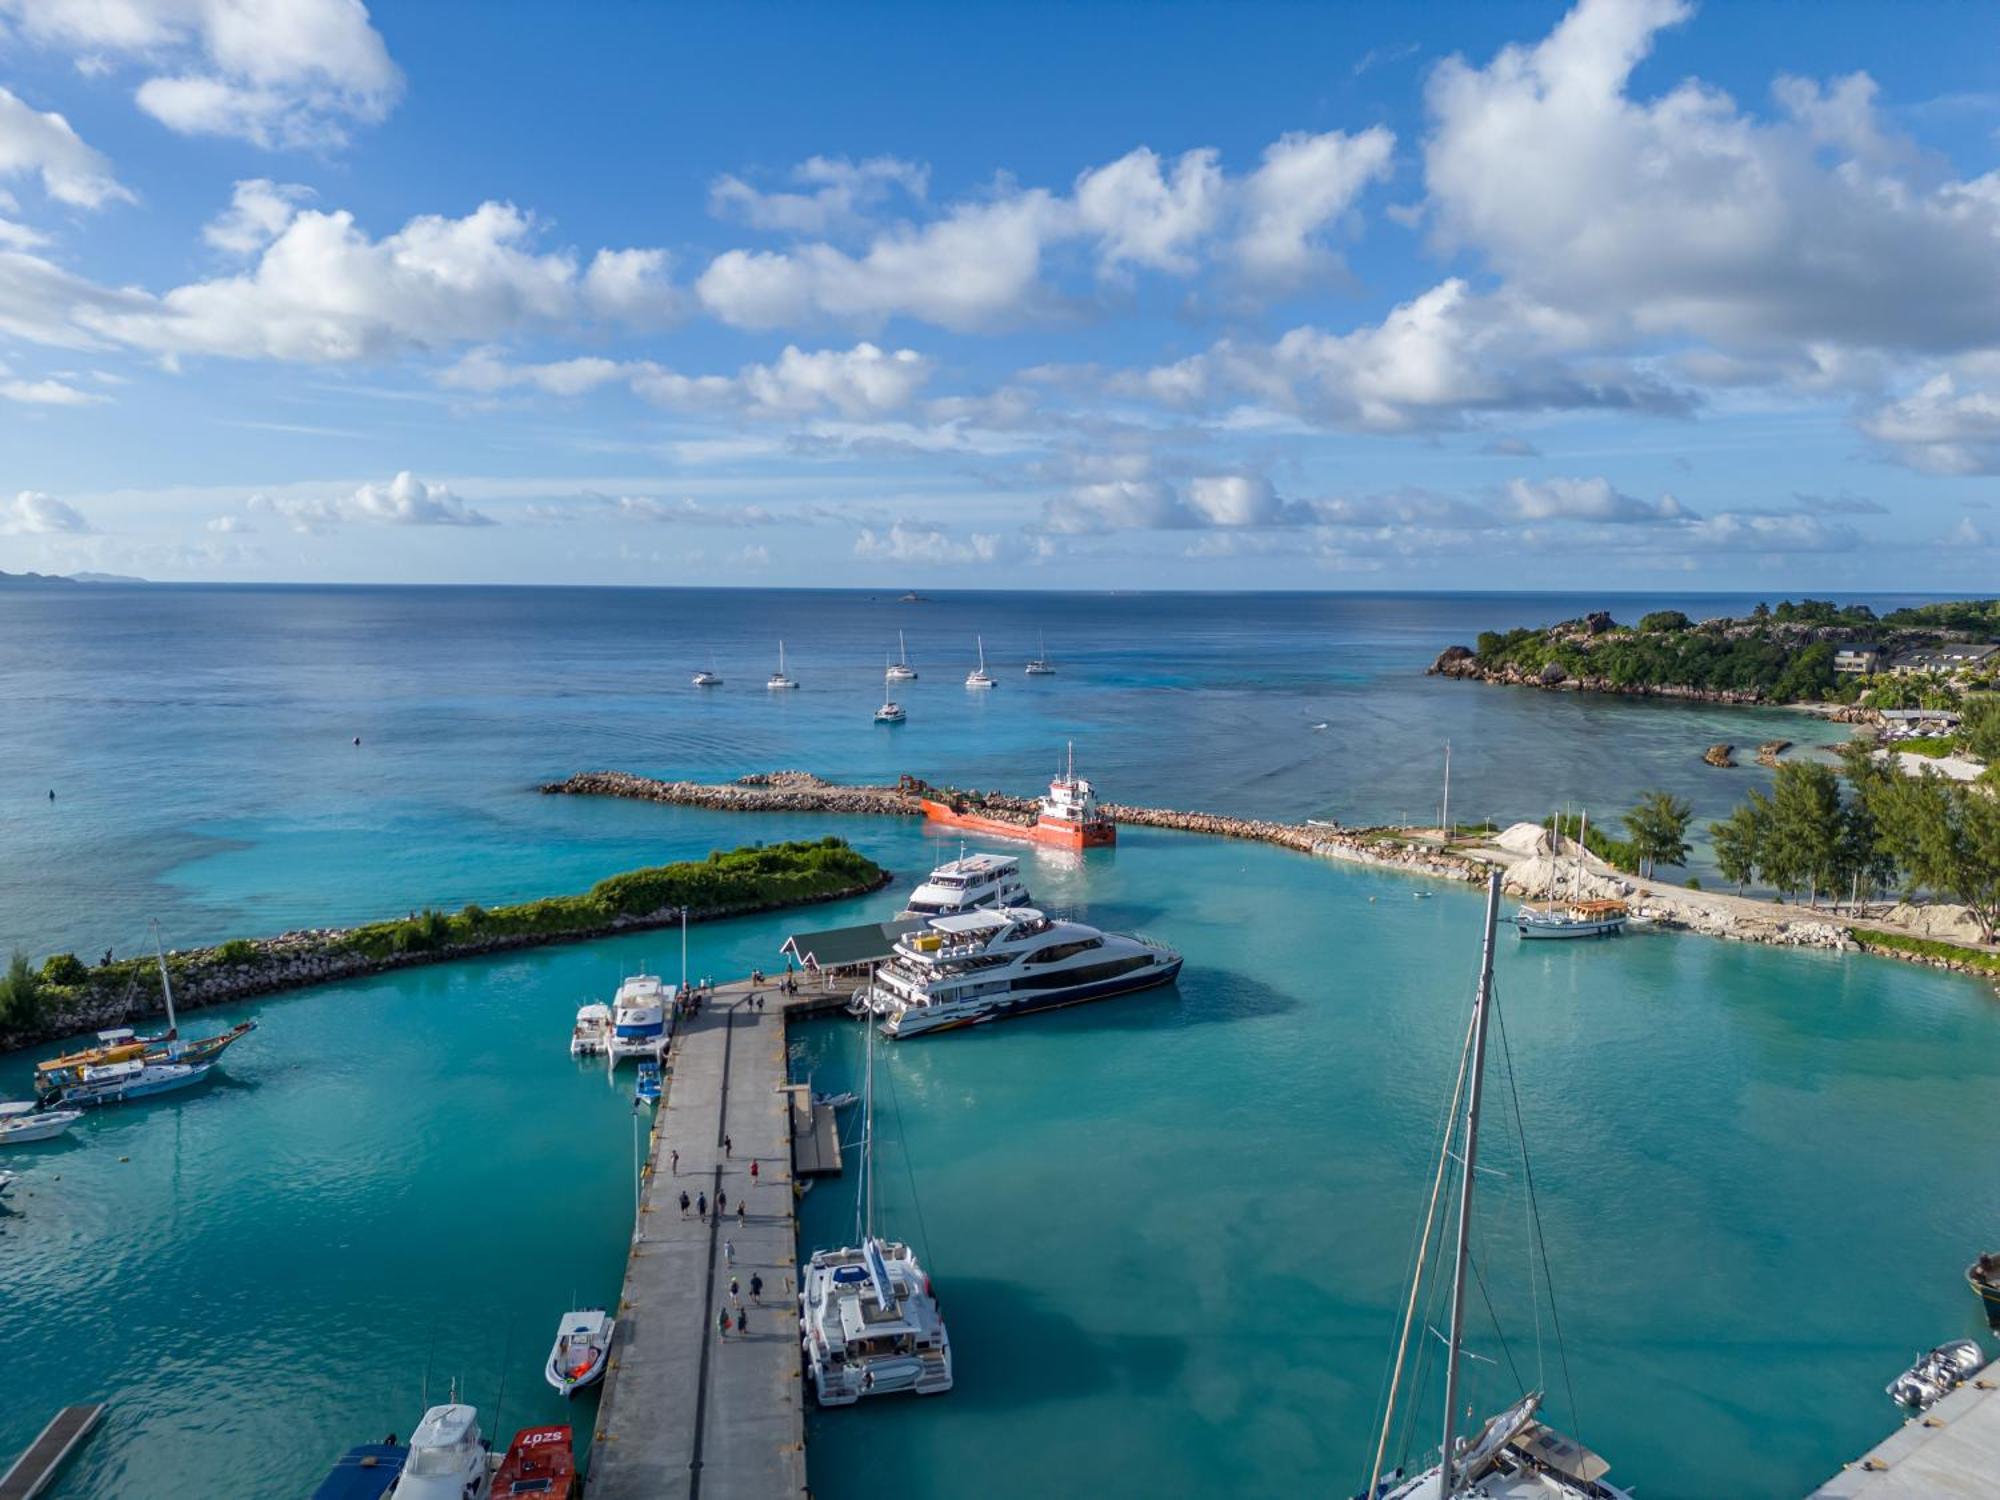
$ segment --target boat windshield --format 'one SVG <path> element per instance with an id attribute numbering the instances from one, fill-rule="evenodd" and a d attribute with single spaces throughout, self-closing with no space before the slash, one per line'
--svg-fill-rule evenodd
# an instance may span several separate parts
<path id="1" fill-rule="evenodd" d="M 455 1475 L 466 1471 L 474 1451 L 471 1444 L 452 1444 L 440 1446 L 413 1447 L 405 1464 L 405 1472 L 418 1477 Z"/>

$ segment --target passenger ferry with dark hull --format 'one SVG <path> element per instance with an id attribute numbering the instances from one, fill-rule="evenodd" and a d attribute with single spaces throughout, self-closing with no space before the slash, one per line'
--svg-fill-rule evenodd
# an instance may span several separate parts
<path id="1" fill-rule="evenodd" d="M 935 918 L 922 929 L 905 935 L 864 995 L 865 1009 L 880 1017 L 883 1035 L 895 1039 L 966 1027 L 1141 991 L 1174 982 L 1182 966 L 1181 954 L 1142 937 L 1107 933 L 1080 923 L 1052 919 L 1038 909 L 1022 908 L 962 913 Z"/>

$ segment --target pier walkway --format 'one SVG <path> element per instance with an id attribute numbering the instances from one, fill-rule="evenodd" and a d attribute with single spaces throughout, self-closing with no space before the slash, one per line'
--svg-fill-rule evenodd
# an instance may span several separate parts
<path id="1" fill-rule="evenodd" d="M 659 1110 L 637 1232 L 628 1263 L 613 1363 L 605 1385 L 590 1462 L 589 1487 L 594 1500 L 770 1500 L 805 1491 L 804 1399 L 797 1330 L 797 1256 L 783 995 L 763 985 L 764 1009 L 754 1006 L 748 983 L 719 986 L 696 1019 L 680 1021 L 670 1057 L 666 1098 Z M 680 1213 L 680 1192 L 709 1199 L 708 1220 Z M 737 1276 L 748 1329 L 738 1334 L 728 1287 Z M 732 1319 L 727 1338 L 717 1335 L 717 1314 L 727 1309 Z M 763 1297 L 752 1303 L 751 1275 L 762 1276 Z M 718 1192 L 727 1194 L 727 1214 L 715 1213 Z"/>
<path id="2" fill-rule="evenodd" d="M 107 1409 L 101 1402 L 67 1406 L 53 1418 L 26 1451 L 0 1477 L 0 1500 L 32 1500 L 43 1492 L 73 1451 L 93 1432 Z"/>
<path id="3" fill-rule="evenodd" d="M 1995 1361 L 1919 1416 L 1913 1417 L 1861 1459 L 1814 1491 L 1808 1500 L 1945 1500 L 1949 1497 L 1985 1497 L 2000 1493 L 2000 1361 Z"/>

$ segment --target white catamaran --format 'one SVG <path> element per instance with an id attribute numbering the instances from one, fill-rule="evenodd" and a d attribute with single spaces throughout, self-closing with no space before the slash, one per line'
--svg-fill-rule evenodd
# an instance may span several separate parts
<path id="1" fill-rule="evenodd" d="M 968 689 L 979 690 L 987 690 L 995 687 L 995 679 L 987 672 L 983 650 L 983 637 L 978 637 L 978 666 L 965 678 L 965 685 Z"/>
<path id="2" fill-rule="evenodd" d="M 953 1383 L 951 1345 L 930 1280 L 909 1245 L 881 1239 L 875 1232 L 873 1026 L 869 1030 L 856 1221 L 857 1246 L 814 1253 L 800 1275 L 801 1342 L 817 1400 L 826 1407 L 854 1404 L 864 1397 L 899 1393 L 936 1394 L 948 1391 Z"/>
<path id="3" fill-rule="evenodd" d="M 1478 1500 L 1631 1500 L 1629 1493 L 1600 1481 L 1610 1467 L 1602 1458 L 1538 1420 L 1543 1391 L 1528 1391 L 1468 1436 L 1460 1434 L 1461 1366 L 1465 1358 L 1467 1290 L 1475 1275 L 1471 1243 L 1478 1161 L 1479 1137 L 1488 1026 L 1497 1004 L 1493 990 L 1493 965 L 1501 879 L 1496 872 L 1489 876 L 1479 981 L 1420 1242 L 1423 1249 L 1411 1281 L 1389 1384 L 1389 1394 L 1368 1485 L 1355 1500 L 1449 1500 L 1460 1495 Z M 1441 1290 L 1443 1243 L 1432 1244 L 1452 1167 L 1457 1166 L 1458 1200 L 1448 1294 L 1449 1327 L 1444 1339 L 1444 1424 L 1438 1464 L 1407 1478 L 1400 1468 L 1383 1473 L 1412 1331 L 1422 1292 Z M 1523 1142 L 1522 1174 L 1538 1244 L 1541 1231 Z M 1545 1257 L 1539 1266 L 1541 1282 L 1548 1283 Z M 1489 1303 L 1485 1278 L 1480 1279 L 1481 1299 Z M 1430 1265 L 1432 1248 L 1439 1252 L 1439 1265 Z"/>
<path id="4" fill-rule="evenodd" d="M 799 682 L 788 676 L 786 671 L 784 642 L 780 640 L 778 644 L 778 668 L 766 681 L 767 690 L 790 690 L 799 688 Z"/>
<path id="5" fill-rule="evenodd" d="M 898 659 L 885 667 L 885 680 L 893 682 L 916 680 L 919 674 L 908 662 L 904 633 L 898 630 Z"/>

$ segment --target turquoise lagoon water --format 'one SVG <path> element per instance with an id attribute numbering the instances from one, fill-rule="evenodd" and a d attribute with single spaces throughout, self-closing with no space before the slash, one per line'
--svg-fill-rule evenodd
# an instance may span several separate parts
<path id="1" fill-rule="evenodd" d="M 1100 921 L 1171 937 L 1189 957 L 1177 990 L 883 1050 L 883 1227 L 916 1240 L 939 1280 L 957 1349 L 959 1387 L 945 1400 L 872 1405 L 811 1420 L 810 1461 L 816 1495 L 948 1497 L 1019 1493 L 1344 1494 L 1360 1484 L 1439 1105 L 1466 1013 L 1481 903 L 1473 893 L 1240 844 L 1133 830 L 1113 852 L 1032 858 L 1037 894 Z M 19 1215 L 0 1217 L 0 1451 L 21 1445 L 57 1403 L 108 1395 L 114 1415 L 55 1493 L 61 1498 L 299 1495 L 343 1444 L 403 1431 L 450 1380 L 512 1426 L 565 1415 L 538 1375 L 552 1319 L 570 1303 L 613 1296 L 631 1214 L 632 1117 L 626 1094 L 563 1052 L 573 1007 L 640 964 L 676 971 L 673 935 L 647 934 L 352 983 L 199 1017 L 200 1027 L 253 1013 L 262 1025 L 206 1091 L 95 1116 L 65 1146 L 20 1152 Z M 1881 1385 L 1918 1346 L 1976 1330 L 1959 1268 L 2000 1212 L 1986 1141 L 2000 1125 L 2000 1010 L 1981 986 L 1916 968 L 1651 935 L 1573 949 L 1503 947 L 1498 970 L 1584 1436 L 1648 1497 L 1797 1494 L 1894 1425 Z M 1515 1176 L 1499 1144 L 1481 1254 L 1524 1378 L 1535 1380 Z M 731 973 L 768 960 L 785 923 L 757 918 L 694 931 L 692 971 Z M 796 1033 L 797 1068 L 829 1087 L 857 1079 L 860 1036 L 831 1021 Z M 916 828 L 855 820 L 798 820 L 843 833 L 896 869 L 915 872 L 932 853 Z M 849 1178 L 804 1200 L 805 1246 L 844 1240 L 853 1225 Z M 662 820 L 685 842 L 727 838 L 728 818 L 627 806 L 629 837 Z M 1497 1405 L 1511 1380 L 1475 1365 L 1474 1400 Z M 880 897 L 811 912 L 812 924 L 881 912 Z M 25 1058 L 0 1062 L 0 1093 L 25 1086 Z M 1505 1106 L 1493 1105 L 1489 1142 L 1506 1139 Z M 1569 1417 L 1551 1348 L 1544 1369 Z"/>

